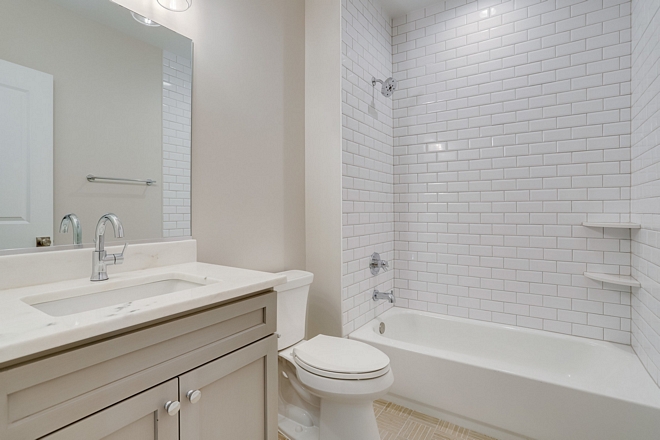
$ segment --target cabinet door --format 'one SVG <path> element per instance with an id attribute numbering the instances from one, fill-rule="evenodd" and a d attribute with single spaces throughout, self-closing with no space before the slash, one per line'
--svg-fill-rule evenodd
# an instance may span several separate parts
<path id="1" fill-rule="evenodd" d="M 165 403 L 176 400 L 178 393 L 178 379 L 173 379 L 79 421 L 43 438 L 48 440 L 179 440 L 179 415 L 170 416 L 165 409 Z"/>
<path id="2" fill-rule="evenodd" d="M 277 340 L 275 336 L 271 336 L 207 364 L 179 377 L 180 389 L 179 399 L 181 403 L 180 428 L 181 440 L 277 440 Z M 188 396 L 191 391 L 201 391 L 199 399 L 190 400 Z"/>

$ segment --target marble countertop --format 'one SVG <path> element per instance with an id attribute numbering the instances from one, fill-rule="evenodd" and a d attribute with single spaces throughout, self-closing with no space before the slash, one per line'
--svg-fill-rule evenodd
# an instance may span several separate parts
<path id="1" fill-rule="evenodd" d="M 59 297 L 66 296 L 66 292 L 101 284 L 91 282 L 88 278 L 63 281 L 33 286 L 0 290 L 0 368 L 60 347 L 64 347 L 107 334 L 116 333 L 122 330 L 208 306 L 218 305 L 248 296 L 253 293 L 270 289 L 285 282 L 287 277 L 281 275 L 196 262 L 182 264 L 114 274 L 110 274 L 110 280 L 103 282 L 104 288 L 120 287 L 138 278 L 151 277 L 166 274 L 181 274 L 195 277 L 210 278 L 218 281 L 201 287 L 110 306 L 66 316 L 51 316 L 33 307 L 28 303 L 39 303 L 41 299 L 35 301 L 34 295 L 44 295 L 51 292 L 58 292 Z"/>

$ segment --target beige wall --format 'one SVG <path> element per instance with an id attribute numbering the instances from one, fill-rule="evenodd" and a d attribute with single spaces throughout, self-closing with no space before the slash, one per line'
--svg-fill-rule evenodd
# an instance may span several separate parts
<path id="1" fill-rule="evenodd" d="M 192 187 L 193 235 L 198 241 L 199 261 L 270 271 L 305 267 L 304 169 L 304 0 L 196 0 L 190 10 L 182 13 L 167 12 L 154 0 L 116 0 L 121 4 L 151 18 L 192 39 L 194 43 Z"/>
<path id="2" fill-rule="evenodd" d="M 72 239 L 70 233 L 65 236 L 56 232 L 62 216 L 68 212 L 77 212 L 83 225 L 84 243 L 92 242 L 94 226 L 102 214 L 109 211 L 115 212 L 124 222 L 127 239 L 161 238 L 162 234 L 162 193 L 159 186 L 149 188 L 145 186 L 93 184 L 86 181 L 85 176 L 90 173 L 99 175 L 150 178 L 161 181 L 162 147 L 161 133 L 162 117 L 162 51 L 93 21 L 79 19 L 68 10 L 42 0 L 0 0 L 0 59 L 54 75 L 54 220 L 55 244 L 69 244 Z"/>
<path id="3" fill-rule="evenodd" d="M 341 62 L 341 2 L 333 0 L 306 0 L 306 78 L 305 101 L 306 124 L 305 131 L 306 153 L 305 159 L 306 211 L 306 257 L 307 269 L 315 274 L 315 279 L 310 291 L 308 314 L 308 338 L 320 333 L 335 336 L 342 336 L 342 317 L 341 310 L 342 288 L 342 167 Z"/>

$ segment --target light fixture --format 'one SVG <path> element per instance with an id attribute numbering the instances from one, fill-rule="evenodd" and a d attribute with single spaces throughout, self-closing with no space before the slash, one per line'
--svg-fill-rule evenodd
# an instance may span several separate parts
<path id="1" fill-rule="evenodd" d="M 163 7 L 171 11 L 177 12 L 181 12 L 185 11 L 190 8 L 192 4 L 192 0 L 158 0 L 158 3 Z"/>
<path id="2" fill-rule="evenodd" d="M 156 22 L 152 20 L 134 12 L 131 12 L 131 14 L 135 20 L 141 24 L 152 27 L 158 27 L 161 25 Z"/>

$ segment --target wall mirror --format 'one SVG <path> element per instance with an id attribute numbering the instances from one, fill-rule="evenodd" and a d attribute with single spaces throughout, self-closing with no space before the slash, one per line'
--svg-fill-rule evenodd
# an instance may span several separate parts
<path id="1" fill-rule="evenodd" d="M 192 40 L 108 0 L 0 0 L 0 182 L 0 250 L 72 245 L 76 233 L 71 225 L 66 233 L 60 232 L 61 218 L 75 212 L 82 226 L 82 243 L 93 243 L 96 224 L 103 213 L 113 212 L 122 220 L 125 232 L 124 241 L 153 241 L 165 238 L 190 236 L 191 160 Z M 107 241 L 114 241 L 112 234 L 107 234 Z"/>

